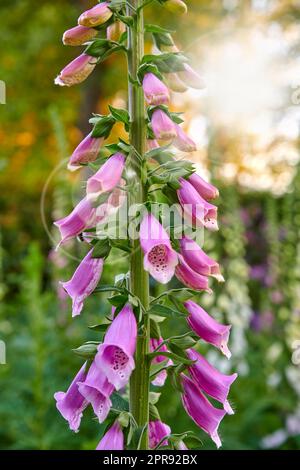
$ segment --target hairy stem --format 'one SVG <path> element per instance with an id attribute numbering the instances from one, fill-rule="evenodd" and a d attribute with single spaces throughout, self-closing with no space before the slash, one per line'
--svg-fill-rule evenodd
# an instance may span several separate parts
<path id="1" fill-rule="evenodd" d="M 141 87 L 134 84 L 129 79 L 129 108 L 131 123 L 130 143 L 136 150 L 139 155 L 131 155 L 130 177 L 134 185 L 134 190 L 130 194 L 129 206 L 144 203 L 147 199 L 147 193 L 145 165 L 138 156 L 144 156 L 146 143 L 145 110 L 143 91 Z M 144 313 L 138 337 L 135 362 L 136 366 L 130 381 L 130 409 L 139 427 L 145 429 L 141 441 L 140 449 L 148 449 L 148 431 L 147 426 L 149 419 L 149 363 L 147 357 L 149 350 L 149 318 Z M 128 29 L 128 70 L 131 79 L 136 80 L 138 67 L 144 54 L 144 34 L 143 17 L 142 0 L 128 0 L 127 15 L 134 19 L 134 25 Z M 143 268 L 143 255 L 140 247 L 139 240 L 134 239 L 130 270 L 130 288 L 133 294 L 139 298 L 145 310 L 149 308 L 149 280 L 148 275 Z"/>

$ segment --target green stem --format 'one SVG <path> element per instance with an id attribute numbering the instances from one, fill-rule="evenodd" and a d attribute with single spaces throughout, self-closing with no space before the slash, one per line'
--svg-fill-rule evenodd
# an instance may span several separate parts
<path id="1" fill-rule="evenodd" d="M 148 432 L 147 425 L 149 421 L 149 362 L 147 356 L 149 349 L 150 329 L 148 316 L 144 314 L 138 336 L 135 362 L 136 366 L 130 381 L 130 409 L 139 427 L 145 428 L 140 445 L 141 449 L 148 449 Z M 142 0 L 128 0 L 127 15 L 134 19 L 134 25 L 128 29 L 128 71 L 131 78 L 136 81 L 138 68 L 144 53 L 144 32 L 143 17 Z M 142 157 L 145 153 L 146 145 L 145 107 L 142 87 L 133 84 L 129 79 L 129 109 L 131 121 L 130 143 Z M 143 268 L 143 254 L 140 247 L 139 240 L 133 240 L 130 271 L 130 288 L 133 294 L 139 298 L 145 310 L 149 308 L 149 280 L 148 275 Z M 134 185 L 134 191 L 130 192 L 129 206 L 141 204 L 147 201 L 146 168 L 145 163 L 141 163 L 134 151 L 131 157 L 130 177 Z"/>

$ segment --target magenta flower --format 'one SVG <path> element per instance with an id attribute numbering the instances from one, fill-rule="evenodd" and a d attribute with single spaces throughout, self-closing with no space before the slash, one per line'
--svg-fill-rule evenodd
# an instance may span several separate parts
<path id="1" fill-rule="evenodd" d="M 135 366 L 134 359 L 134 355 L 136 347 L 137 331 L 137 322 L 131 306 L 127 303 L 114 319 L 106 332 L 103 344 L 99 345 L 98 352 L 95 357 L 95 361 L 97 366 L 106 376 L 109 382 L 118 390 L 122 388 L 126 385 Z"/>
<path id="2" fill-rule="evenodd" d="M 92 293 L 97 286 L 98 283 L 102 274 L 104 260 L 100 258 L 92 258 L 93 248 L 92 248 L 77 268 L 70 281 L 60 283 L 72 299 L 72 317 L 76 316 L 80 314 L 83 307 L 84 300 Z"/>
<path id="3" fill-rule="evenodd" d="M 176 444 L 176 449 L 181 450 L 189 450 L 187 446 L 185 445 L 184 441 L 179 441 L 177 445 Z"/>
<path id="4" fill-rule="evenodd" d="M 205 88 L 205 82 L 203 78 L 196 72 L 192 69 L 192 67 L 185 63 L 184 66 L 184 71 L 177 72 L 180 79 L 190 87 L 193 88 L 197 89 L 201 89 Z"/>
<path id="5" fill-rule="evenodd" d="M 165 140 L 167 141 L 173 139 L 177 136 L 176 128 L 174 123 L 166 113 L 160 109 L 156 109 L 152 115 L 151 121 L 152 129 L 156 139 L 161 140 Z"/>
<path id="6" fill-rule="evenodd" d="M 125 156 L 121 153 L 116 153 L 108 159 L 96 173 L 88 179 L 87 184 L 87 197 L 92 199 L 97 198 L 100 194 L 111 191 L 120 183 L 121 178 L 122 174 L 125 164 Z"/>
<path id="7" fill-rule="evenodd" d="M 203 199 L 204 199 L 208 200 L 217 198 L 219 195 L 219 193 L 218 189 L 211 184 L 202 179 L 198 174 L 194 173 L 188 178 L 188 182 L 193 185 L 193 186 Z"/>
<path id="8" fill-rule="evenodd" d="M 109 7 L 109 2 L 103 2 L 82 13 L 78 19 L 78 24 L 84 26 L 88 27 L 92 27 L 104 24 L 110 19 L 113 14 Z"/>
<path id="9" fill-rule="evenodd" d="M 120 425 L 118 421 L 115 421 L 114 423 L 105 434 L 100 441 L 96 449 L 97 450 L 124 450 L 124 436 Z"/>
<path id="10" fill-rule="evenodd" d="M 150 352 L 152 352 L 158 348 L 159 351 L 165 352 L 169 351 L 168 350 L 165 344 L 160 347 L 159 349 L 159 345 L 163 342 L 163 338 L 157 339 L 150 338 Z M 167 370 L 163 370 L 157 374 L 155 378 L 152 382 L 153 385 L 161 387 L 164 386 L 165 382 L 167 378 Z M 152 364 L 158 364 L 166 360 L 166 356 L 157 356 L 152 360 Z M 172 365 L 173 361 L 170 359 L 167 364 L 167 366 Z"/>
<path id="11" fill-rule="evenodd" d="M 72 382 L 66 393 L 60 391 L 55 393 L 54 397 L 56 401 L 56 406 L 58 410 L 64 418 L 66 420 L 69 422 L 69 426 L 71 430 L 77 432 L 79 428 L 84 409 L 88 406 L 88 402 L 79 392 L 77 383 L 85 380 L 86 374 L 85 370 L 86 368 L 86 362 L 81 368 Z"/>
<path id="12" fill-rule="evenodd" d="M 185 285 L 185 286 L 195 290 L 200 290 L 200 291 L 204 290 L 210 294 L 213 292 L 209 287 L 208 279 L 207 277 L 197 273 L 186 263 L 182 255 L 178 255 L 179 263 L 176 267 L 175 272 L 177 279 Z"/>
<path id="13" fill-rule="evenodd" d="M 55 79 L 55 84 L 62 86 L 72 86 L 78 84 L 82 82 L 91 74 L 95 67 L 97 62 L 97 58 L 88 55 L 83 53 L 66 66 Z"/>
<path id="14" fill-rule="evenodd" d="M 163 440 L 163 439 L 171 434 L 171 428 L 166 424 L 158 420 L 154 421 L 150 421 L 149 424 L 149 445 L 150 449 L 155 449 L 158 445 L 159 444 L 162 446 L 166 446 L 168 445 L 168 441 L 167 439 Z"/>
<path id="15" fill-rule="evenodd" d="M 178 264 L 177 254 L 173 249 L 168 235 L 162 226 L 152 214 L 147 213 L 143 218 L 140 228 L 140 241 L 144 254 L 144 269 L 150 273 L 154 279 L 163 284 L 169 283 L 174 274 L 176 265 Z"/>
<path id="16" fill-rule="evenodd" d="M 209 203 L 201 197 L 192 184 L 191 184 L 186 180 L 180 177 L 179 180 L 181 187 L 177 192 L 178 199 L 184 211 L 184 214 L 195 226 L 198 221 L 202 225 L 209 229 L 213 231 L 218 230 L 217 215 L 217 207 Z"/>
<path id="17" fill-rule="evenodd" d="M 76 236 L 80 234 L 84 229 L 91 228 L 95 220 L 96 213 L 96 209 L 92 207 L 91 203 L 89 202 L 87 198 L 83 198 L 68 216 L 53 223 L 60 229 L 61 239 L 59 245 Z"/>
<path id="18" fill-rule="evenodd" d="M 229 360 L 231 356 L 231 353 L 228 348 L 228 342 L 231 325 L 223 325 L 219 323 L 210 316 L 204 309 L 199 306 L 194 302 L 190 300 L 184 303 L 185 308 L 188 310 L 189 314 L 187 321 L 188 321 L 189 325 L 196 334 L 205 341 L 213 345 L 219 349 Z"/>
<path id="19" fill-rule="evenodd" d="M 151 73 L 146 73 L 143 79 L 143 88 L 146 100 L 149 105 L 155 105 L 155 106 L 169 103 L 170 99 L 169 91 L 167 87 L 155 74 Z"/>
<path id="20" fill-rule="evenodd" d="M 208 256 L 200 247 L 195 241 L 186 236 L 184 236 L 180 241 L 181 253 L 185 261 L 195 272 L 204 276 L 211 276 L 215 278 L 220 282 L 225 282 L 220 270 L 219 264 Z"/>
<path id="21" fill-rule="evenodd" d="M 216 369 L 199 353 L 193 349 L 189 349 L 187 352 L 189 359 L 196 361 L 193 365 L 189 367 L 189 371 L 193 380 L 198 386 L 203 391 L 213 398 L 222 403 L 225 411 L 229 414 L 234 414 L 234 413 L 227 399 L 230 389 L 231 384 L 236 380 L 238 374 L 226 375 L 220 372 Z"/>
<path id="22" fill-rule="evenodd" d="M 93 361 L 89 369 L 87 376 L 84 381 L 78 382 L 78 389 L 81 394 L 92 406 L 95 413 L 98 418 L 100 423 L 104 422 L 107 417 L 109 412 L 112 405 L 111 401 L 109 397 L 113 393 L 114 389 L 113 385 L 108 382 L 106 377 L 98 368 Z"/>
<path id="23" fill-rule="evenodd" d="M 81 164 L 85 164 L 86 163 L 95 161 L 97 158 L 104 141 L 104 138 L 93 138 L 90 133 L 83 139 L 74 151 L 70 158 L 68 166 L 69 170 L 75 170 L 79 168 Z"/>
<path id="24" fill-rule="evenodd" d="M 83 27 L 85 26 L 78 25 L 78 26 L 72 28 L 66 31 L 65 32 L 63 36 L 63 45 L 77 46 L 82 45 L 86 42 L 94 38 L 98 33 L 97 29 Z"/>
<path id="25" fill-rule="evenodd" d="M 184 391 L 182 398 L 183 405 L 187 413 L 199 427 L 209 434 L 211 438 L 215 443 L 218 448 L 222 445 L 218 432 L 218 427 L 226 412 L 227 411 L 215 408 L 201 392 L 197 385 L 189 378 L 186 375 L 182 374 L 182 383 Z"/>
<path id="26" fill-rule="evenodd" d="M 177 136 L 173 141 L 173 145 L 178 149 L 183 152 L 192 152 L 197 150 L 195 142 L 190 138 L 188 136 L 181 128 L 179 125 L 175 124 L 176 132 L 177 132 Z"/>

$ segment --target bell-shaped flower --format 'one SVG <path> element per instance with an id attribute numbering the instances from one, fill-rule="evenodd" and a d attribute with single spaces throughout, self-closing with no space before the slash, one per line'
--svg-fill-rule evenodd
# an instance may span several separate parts
<path id="1" fill-rule="evenodd" d="M 100 423 L 104 422 L 107 417 L 109 412 L 112 405 L 111 401 L 109 397 L 113 393 L 114 389 L 113 385 L 109 383 L 106 377 L 99 369 L 93 361 L 89 369 L 87 376 L 84 381 L 78 382 L 78 387 L 79 391 L 84 398 L 91 404 L 96 415 Z"/>
<path id="2" fill-rule="evenodd" d="M 187 92 L 188 88 L 184 82 L 179 78 L 178 74 L 174 72 L 169 72 L 171 73 L 166 73 L 164 76 L 165 81 L 168 87 L 173 91 L 178 93 L 182 93 Z"/>
<path id="3" fill-rule="evenodd" d="M 185 3 L 181 0 L 166 0 L 163 5 L 171 12 L 174 13 L 183 14 L 187 13 L 187 7 Z"/>
<path id="4" fill-rule="evenodd" d="M 168 235 L 162 226 L 152 214 L 147 213 L 143 218 L 140 228 L 140 241 L 142 249 L 144 253 L 144 269 L 149 272 L 154 279 L 163 284 L 169 283 L 174 274 L 175 268 L 178 262 L 177 253 L 173 249 Z"/>
<path id="5" fill-rule="evenodd" d="M 189 315 L 187 319 L 189 325 L 196 334 L 205 341 L 213 345 L 219 349 L 229 360 L 231 356 L 231 353 L 228 348 L 228 343 L 231 325 L 223 325 L 219 323 L 214 319 L 201 307 L 194 302 L 190 300 L 184 303 L 185 308 L 189 311 Z"/>
<path id="6" fill-rule="evenodd" d="M 236 373 L 229 375 L 223 374 L 214 367 L 199 353 L 193 349 L 186 350 L 190 360 L 197 361 L 189 367 L 189 372 L 192 378 L 199 388 L 213 398 L 222 403 L 225 411 L 229 414 L 235 414 L 228 401 L 228 395 L 232 384 L 236 379 L 238 375 Z"/>
<path id="7" fill-rule="evenodd" d="M 107 39 L 111 41 L 117 42 L 119 41 L 122 34 L 126 32 L 126 25 L 121 21 L 115 21 L 107 27 L 106 31 L 106 35 Z"/>
<path id="8" fill-rule="evenodd" d="M 71 430 L 77 432 L 79 428 L 84 409 L 88 406 L 88 402 L 81 394 L 78 389 L 77 383 L 85 380 L 86 376 L 86 362 L 81 368 L 75 377 L 67 391 L 68 392 L 63 392 L 59 391 L 54 394 L 54 397 L 56 401 L 56 406 L 58 410 L 64 418 L 65 420 L 69 422 L 69 426 Z"/>
<path id="9" fill-rule="evenodd" d="M 118 421 L 115 421 L 114 423 L 105 434 L 100 441 L 96 449 L 97 450 L 124 450 L 124 436 L 120 425 Z"/>
<path id="10" fill-rule="evenodd" d="M 203 78 L 195 71 L 194 71 L 192 67 L 185 63 L 184 66 L 184 70 L 179 72 L 178 73 L 179 78 L 190 87 L 193 88 L 198 89 L 202 89 L 206 87 L 205 82 Z"/>
<path id="11" fill-rule="evenodd" d="M 152 114 L 151 123 L 153 132 L 156 139 L 168 141 L 175 138 L 177 135 L 176 128 L 174 123 L 171 119 L 165 112 L 160 109 L 156 109 Z"/>
<path id="12" fill-rule="evenodd" d="M 183 152 L 192 152 L 197 150 L 197 148 L 195 142 L 183 131 L 179 125 L 175 124 L 176 132 L 177 132 L 177 136 L 173 141 L 173 145 L 179 150 Z"/>
<path id="13" fill-rule="evenodd" d="M 168 440 L 163 438 L 170 436 L 169 435 L 171 434 L 171 429 L 168 425 L 158 420 L 154 421 L 150 421 L 149 424 L 149 445 L 150 449 L 155 449 L 158 445 L 161 446 L 167 446 L 168 444 Z"/>
<path id="14" fill-rule="evenodd" d="M 207 433 L 208 433 L 218 448 L 222 445 L 218 432 L 218 427 L 226 412 L 225 410 L 215 408 L 201 392 L 197 385 L 190 378 L 183 374 L 182 375 L 182 384 L 184 392 L 183 391 L 182 399 L 183 405 L 187 413 L 198 426 Z"/>
<path id="15" fill-rule="evenodd" d="M 95 199 L 103 193 L 112 191 L 120 182 L 125 163 L 125 156 L 121 153 L 116 153 L 108 159 L 96 173 L 88 179 L 87 184 L 87 195 L 89 199 Z"/>
<path id="16" fill-rule="evenodd" d="M 68 168 L 73 171 L 79 168 L 81 164 L 84 164 L 95 161 L 97 158 L 104 141 L 104 138 L 93 138 L 90 133 L 84 138 L 76 148 L 71 156 L 69 161 Z"/>
<path id="17" fill-rule="evenodd" d="M 168 104 L 170 100 L 170 96 L 169 91 L 167 87 L 155 74 L 151 73 L 146 73 L 143 79 L 143 89 L 146 101 L 149 105 L 153 105 L 155 106 L 164 104 Z"/>
<path id="18" fill-rule="evenodd" d="M 134 359 L 134 355 L 136 347 L 137 333 L 137 322 L 131 306 L 127 303 L 113 320 L 105 335 L 103 344 L 99 345 L 95 360 L 97 366 L 106 376 L 109 382 L 118 390 L 124 387 L 128 382 L 131 374 L 135 366 Z"/>
<path id="19" fill-rule="evenodd" d="M 188 182 L 193 185 L 193 186 L 203 199 L 204 199 L 208 200 L 217 198 L 219 196 L 219 192 L 217 188 L 211 184 L 207 182 L 196 173 L 194 173 L 188 178 Z"/>
<path id="20" fill-rule="evenodd" d="M 208 256 L 195 241 L 186 236 L 184 236 L 180 241 L 181 253 L 186 263 L 196 272 L 204 276 L 211 276 L 215 278 L 220 282 L 225 282 L 220 270 L 219 264 Z"/>
<path id="21" fill-rule="evenodd" d="M 67 86 L 69 87 L 78 84 L 82 82 L 91 74 L 95 67 L 97 63 L 97 58 L 91 56 L 83 53 L 66 66 L 55 79 L 55 84 L 62 86 Z"/>
<path id="22" fill-rule="evenodd" d="M 76 236 L 80 234 L 84 229 L 91 228 L 95 220 L 96 213 L 96 209 L 92 207 L 90 202 L 86 197 L 82 199 L 68 216 L 53 223 L 60 229 L 61 239 L 59 245 Z"/>
<path id="23" fill-rule="evenodd" d="M 208 278 L 196 272 L 187 264 L 182 255 L 178 255 L 179 263 L 176 267 L 175 274 L 178 280 L 187 287 L 192 289 L 201 291 L 205 291 L 211 295 L 212 291 L 209 287 Z"/>
<path id="24" fill-rule="evenodd" d="M 68 294 L 72 299 L 72 317 L 76 316 L 80 314 L 83 307 L 84 300 L 92 293 L 97 286 L 101 276 L 104 262 L 102 258 L 92 258 L 93 250 L 92 248 L 77 268 L 72 277 L 68 282 L 62 282 L 61 284 Z"/>
<path id="25" fill-rule="evenodd" d="M 150 341 L 150 352 L 152 352 L 156 350 L 163 352 L 168 352 L 167 346 L 165 344 L 161 345 L 162 341 L 163 343 L 163 338 L 157 339 L 151 338 Z M 167 378 L 167 370 L 163 370 L 159 372 L 151 383 L 156 386 L 163 387 Z M 152 364 L 158 364 L 166 360 L 166 357 L 162 355 L 163 356 L 157 356 L 152 360 Z M 171 359 L 167 362 L 167 366 L 172 365 L 173 361 Z"/>
<path id="26" fill-rule="evenodd" d="M 177 191 L 177 195 L 184 212 L 184 216 L 189 220 L 195 225 L 198 223 L 213 231 L 218 230 L 217 215 L 217 207 L 209 203 L 203 199 L 193 186 L 193 185 L 183 178 L 178 178 L 181 186 Z"/>
<path id="27" fill-rule="evenodd" d="M 103 24 L 107 22 L 111 17 L 113 13 L 109 8 L 109 2 L 103 2 L 98 4 L 90 9 L 82 13 L 78 19 L 78 24 L 83 26 L 90 27 L 98 26 Z"/>
<path id="28" fill-rule="evenodd" d="M 76 46 L 82 45 L 88 41 L 94 38 L 98 33 L 96 29 L 84 27 L 85 26 L 78 25 L 66 31 L 65 32 L 63 36 L 63 44 L 65 45 Z"/>

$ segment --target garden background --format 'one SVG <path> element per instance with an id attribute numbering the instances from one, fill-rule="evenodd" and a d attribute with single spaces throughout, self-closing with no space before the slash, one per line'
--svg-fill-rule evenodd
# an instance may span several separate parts
<path id="1" fill-rule="evenodd" d="M 156 3 L 146 9 L 147 22 L 154 23 L 158 14 L 164 26 L 178 31 L 175 38 L 192 59 L 193 66 L 206 77 L 207 90 L 175 95 L 175 110 L 184 109 L 188 130 L 200 149 L 191 156 L 199 170 L 220 188 L 220 231 L 205 237 L 205 250 L 221 262 L 226 283 L 216 288 L 213 297 L 203 296 L 203 302 L 217 318 L 233 324 L 230 347 L 233 353 L 230 365 L 216 353 L 209 353 L 209 358 L 226 372 L 238 371 L 239 377 L 232 387 L 231 400 L 236 413 L 222 422 L 220 431 L 224 449 L 258 449 L 265 448 L 300 449 L 300 161 L 299 157 L 300 77 L 300 2 L 296 0 L 187 0 L 190 12 L 187 17 L 167 15 Z M 79 244 L 68 245 L 66 251 L 53 252 L 58 233 L 52 228 L 52 221 L 66 215 L 72 207 L 85 175 L 68 174 L 65 162 L 74 148 L 89 131 L 88 120 L 93 112 L 106 112 L 108 101 L 119 108 L 126 105 L 125 64 L 121 56 L 115 55 L 99 67 L 83 85 L 67 89 L 55 87 L 53 81 L 60 69 L 77 55 L 77 48 L 62 47 L 61 39 L 64 30 L 74 25 L 79 14 L 94 3 L 86 0 L 1 0 L 1 53 L 0 78 L 6 85 L 6 104 L 0 104 L 0 192 L 1 214 L 0 239 L 0 339 L 6 343 L 6 364 L 0 364 L 0 449 L 94 449 L 99 441 L 101 425 L 85 416 L 79 434 L 70 433 L 66 423 L 56 411 L 53 395 L 56 390 L 65 390 L 82 361 L 70 351 L 97 334 L 86 329 L 109 311 L 104 294 L 98 294 L 88 299 L 81 317 L 71 320 L 70 301 L 59 287 L 58 280 L 68 280 L 77 264 Z M 190 421 L 180 405 L 178 395 L 167 382 L 168 391 L 160 401 L 161 416 L 176 433 L 190 428 Z M 119 271 L 126 270 L 126 261 L 116 252 L 113 264 Z M 214 447 L 205 434 L 194 427 L 206 450 Z M 111 282 L 112 268 L 106 264 L 103 283 Z M 175 318 L 172 331 L 180 329 Z"/>

